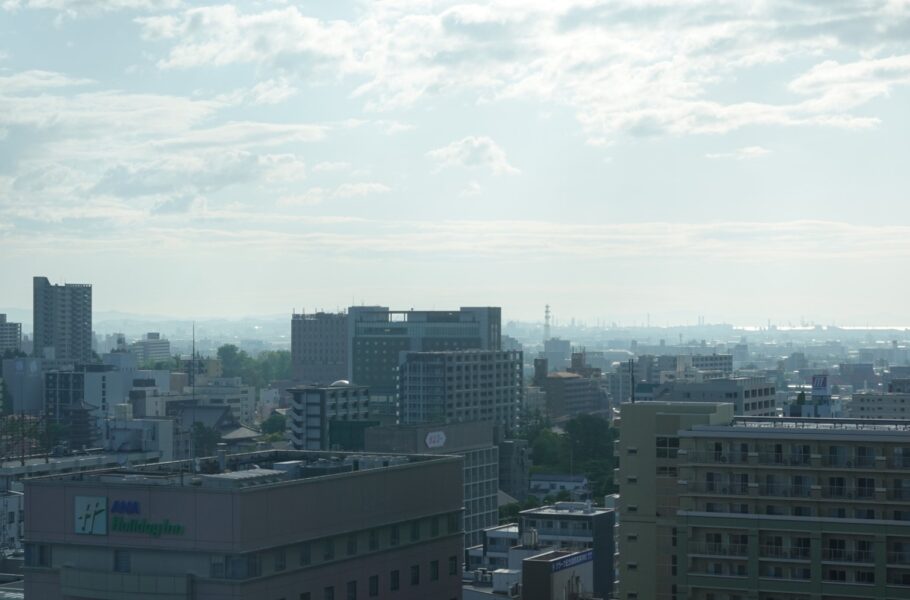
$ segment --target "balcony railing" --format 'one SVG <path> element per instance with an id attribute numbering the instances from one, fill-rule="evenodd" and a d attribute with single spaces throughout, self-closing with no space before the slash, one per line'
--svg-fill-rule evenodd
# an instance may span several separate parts
<path id="1" fill-rule="evenodd" d="M 770 558 L 790 560 L 810 560 L 810 552 L 809 548 L 799 547 L 787 547 L 772 545 L 763 545 L 759 547 L 759 554 L 760 558 Z"/>
<path id="2" fill-rule="evenodd" d="M 758 463 L 766 465 L 797 466 L 801 466 L 810 464 L 810 455 L 801 453 L 795 454 L 769 453 L 764 453 L 760 452 L 758 456 Z"/>
<path id="3" fill-rule="evenodd" d="M 875 456 L 871 455 L 857 456 L 851 456 L 836 454 L 824 454 L 822 457 L 822 465 L 825 466 L 843 468 L 857 468 L 862 469 L 873 468 L 875 465 Z"/>
<path id="4" fill-rule="evenodd" d="M 748 548 L 746 545 L 734 544 L 722 544 L 705 543 L 701 544 L 689 544 L 689 554 L 696 554 L 714 556 L 737 557 L 744 557 L 748 555 Z"/>
<path id="5" fill-rule="evenodd" d="M 688 461 L 702 463 L 725 464 L 748 464 L 748 453 L 741 453 L 737 452 L 733 453 L 721 452 L 706 452 L 692 451 L 687 453 Z"/>
<path id="6" fill-rule="evenodd" d="M 874 561 L 872 553 L 868 551 L 848 550 L 844 550 L 828 548 L 822 548 L 822 561 L 853 563 L 865 563 L 872 564 Z"/>
<path id="7" fill-rule="evenodd" d="M 736 483 L 736 484 L 713 482 L 688 482 L 686 488 L 688 491 L 696 493 L 706 493 L 722 495 L 735 495 L 742 496 L 749 495 L 749 488 L 747 484 Z"/>
<path id="8" fill-rule="evenodd" d="M 821 496 L 825 498 L 860 499 L 860 500 L 873 499 L 875 496 L 875 488 L 867 487 L 826 486 L 821 488 Z"/>
<path id="9" fill-rule="evenodd" d="M 759 495 L 766 496 L 789 497 L 807 497 L 811 496 L 811 490 L 809 486 L 796 486 L 784 484 L 774 484 L 770 485 L 759 485 Z"/>

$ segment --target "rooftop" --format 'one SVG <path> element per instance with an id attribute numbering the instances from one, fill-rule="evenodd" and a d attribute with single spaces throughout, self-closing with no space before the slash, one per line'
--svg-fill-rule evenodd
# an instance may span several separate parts
<path id="1" fill-rule="evenodd" d="M 725 436 L 733 436 L 737 437 L 754 436 L 798 437 L 807 438 L 868 439 L 872 438 L 883 441 L 892 438 L 898 441 L 906 441 L 906 435 L 910 430 L 910 420 L 870 419 L 779 417 L 753 417 L 737 416 L 729 424 L 715 425 L 696 425 L 691 430 L 679 432 L 682 437 Z"/>
<path id="2" fill-rule="evenodd" d="M 397 469 L 431 461 L 460 460 L 459 458 L 445 455 L 384 455 L 374 454 L 285 450 L 269 450 L 198 459 L 149 464 L 132 467 L 99 469 L 74 473 L 50 475 L 29 480 L 35 484 L 54 484 L 62 481 L 114 485 L 170 486 L 179 487 L 200 487 L 210 489 L 234 489 L 280 485 L 289 485 L 310 479 L 334 476 L 354 476 L 359 472 L 378 469 Z"/>
<path id="3" fill-rule="evenodd" d="M 613 509 L 601 507 L 597 507 L 589 503 L 583 502 L 558 502 L 552 505 L 548 505 L 522 511 L 518 514 L 529 516 L 538 515 L 585 515 L 604 514 L 612 511 Z"/>
<path id="4" fill-rule="evenodd" d="M 586 477 L 582 475 L 551 473 L 535 473 L 531 475 L 531 481 L 555 481 L 574 482 L 581 483 L 587 481 Z"/>

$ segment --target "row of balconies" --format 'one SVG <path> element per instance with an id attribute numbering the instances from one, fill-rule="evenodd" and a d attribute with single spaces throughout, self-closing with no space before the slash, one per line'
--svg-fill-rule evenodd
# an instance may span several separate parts
<path id="1" fill-rule="evenodd" d="M 695 482 L 679 481 L 683 489 L 682 493 L 710 494 L 738 496 L 761 496 L 791 498 L 814 498 L 859 500 L 898 501 L 910 498 L 910 489 L 906 488 L 881 487 L 801 485 L 783 484 L 762 484 L 755 482 L 744 483 L 740 482 L 723 483 L 719 482 Z"/>
<path id="2" fill-rule="evenodd" d="M 747 545 L 739 544 L 692 543 L 688 547 L 688 554 L 724 558 L 747 558 L 750 553 Z M 779 560 L 810 561 L 812 556 L 809 548 L 792 546 L 788 547 L 780 545 L 759 545 L 758 550 L 758 558 L 766 560 Z M 822 562 L 833 562 L 857 564 L 875 564 L 875 556 L 873 552 L 866 550 L 853 550 L 829 548 L 822 548 L 821 557 Z M 910 568 L 910 552 L 888 552 L 886 556 L 888 566 L 905 566 Z"/>
<path id="3" fill-rule="evenodd" d="M 804 454 L 800 453 L 792 454 L 753 452 L 746 452 L 690 451 L 681 448 L 678 452 L 679 462 L 721 464 L 796 467 L 808 466 L 859 469 L 888 468 L 895 469 L 903 469 L 910 468 L 910 457 L 896 456 L 891 457 L 881 456 L 848 456 L 837 454 Z"/>

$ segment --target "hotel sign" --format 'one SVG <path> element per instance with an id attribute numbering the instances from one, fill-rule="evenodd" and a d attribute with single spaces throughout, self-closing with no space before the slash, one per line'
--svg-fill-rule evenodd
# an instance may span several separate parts
<path id="1" fill-rule="evenodd" d="M 107 535 L 107 498 L 100 496 L 76 496 L 74 503 L 74 513 L 75 533 L 87 535 Z"/>
<path id="2" fill-rule="evenodd" d="M 440 448 L 444 446 L 446 442 L 446 435 L 444 431 L 435 431 L 427 433 L 425 440 L 426 447 L 432 449 L 436 448 Z"/>
<path id="3" fill-rule="evenodd" d="M 593 561 L 593 550 L 588 550 L 586 552 L 575 554 L 551 563 L 551 572 L 556 572 L 571 568 L 584 563 Z"/>
<path id="4" fill-rule="evenodd" d="M 108 499 L 104 496 L 76 496 L 74 504 L 75 518 L 75 533 L 89 535 L 106 535 L 110 532 L 114 533 L 143 534 L 151 537 L 170 536 L 179 536 L 185 533 L 184 525 L 171 522 L 167 519 L 156 521 L 141 517 L 141 506 L 138 501 L 126 500 L 114 500 L 108 511 Z"/>

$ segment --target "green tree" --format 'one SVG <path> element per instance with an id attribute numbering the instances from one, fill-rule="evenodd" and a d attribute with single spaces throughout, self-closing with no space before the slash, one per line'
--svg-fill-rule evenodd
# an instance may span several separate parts
<path id="1" fill-rule="evenodd" d="M 283 433 L 286 429 L 286 422 L 287 420 L 285 416 L 275 412 L 266 419 L 261 425 L 262 433 L 267 434 Z"/>
<path id="2" fill-rule="evenodd" d="M 287 351 L 273 351 L 263 352 L 254 358 L 233 344 L 227 344 L 220 347 L 217 352 L 217 356 L 221 363 L 222 372 L 225 377 L 241 377 L 245 384 L 258 388 L 265 387 L 277 380 L 290 379 L 291 375 L 291 354 Z"/>
<path id="3" fill-rule="evenodd" d="M 217 445 L 220 441 L 221 437 L 217 430 L 206 426 L 201 423 L 197 422 L 193 424 L 192 432 L 191 432 L 195 457 L 205 457 L 214 455 Z"/>

